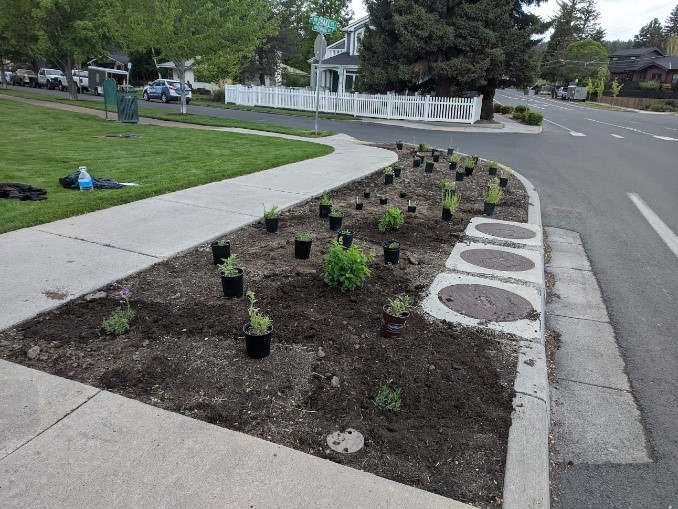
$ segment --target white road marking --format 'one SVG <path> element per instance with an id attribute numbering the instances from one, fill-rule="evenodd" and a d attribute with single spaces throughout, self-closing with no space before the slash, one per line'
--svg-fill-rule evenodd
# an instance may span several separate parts
<path id="1" fill-rule="evenodd" d="M 630 127 L 604 122 L 598 120 L 587 118 L 584 119 L 586 120 L 615 127 L 650 136 L 654 138 L 659 139 L 666 141 L 678 141 L 678 139 L 664 136 L 660 136 L 638 129 Z"/>
<path id="2" fill-rule="evenodd" d="M 667 141 L 678 141 L 678 139 L 670 137 L 653 135 L 654 138 Z"/>
<path id="3" fill-rule="evenodd" d="M 659 236 L 666 244 L 676 257 L 678 257 L 678 238 L 664 222 L 650 209 L 636 193 L 627 193 L 632 202 L 634 203 L 641 213 Z"/>
<path id="4" fill-rule="evenodd" d="M 622 139 L 625 137 L 615 134 L 611 134 L 613 133 L 609 134 L 613 137 L 620 139 Z"/>
<path id="5" fill-rule="evenodd" d="M 561 128 L 569 132 L 570 135 L 578 137 L 585 137 L 586 135 L 582 133 L 576 132 L 562 125 L 547 119 L 544 119 L 545 122 L 548 122 Z"/>

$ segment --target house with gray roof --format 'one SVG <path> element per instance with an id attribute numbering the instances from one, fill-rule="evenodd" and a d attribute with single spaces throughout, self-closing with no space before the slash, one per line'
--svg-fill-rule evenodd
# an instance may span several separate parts
<path id="1" fill-rule="evenodd" d="M 675 88 L 678 84 L 678 57 L 665 56 L 663 52 L 657 48 L 639 48 L 620 50 L 609 55 L 609 69 L 612 79 L 616 78 L 621 82 L 632 82 L 655 81 L 671 85 Z"/>

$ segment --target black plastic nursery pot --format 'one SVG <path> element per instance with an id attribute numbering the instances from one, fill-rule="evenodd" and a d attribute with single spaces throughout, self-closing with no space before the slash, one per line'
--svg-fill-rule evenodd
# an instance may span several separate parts
<path id="1" fill-rule="evenodd" d="M 413 160 L 413 167 L 415 168 L 420 167 L 421 163 L 421 160 L 417 157 L 416 156 Z"/>
<path id="2" fill-rule="evenodd" d="M 267 232 L 270 233 L 275 233 L 278 231 L 279 225 L 279 217 L 274 217 L 276 218 L 265 218 L 265 227 Z"/>
<path id="3" fill-rule="evenodd" d="M 307 241 L 303 240 L 295 239 L 295 243 L 294 247 L 295 257 L 297 259 L 308 259 L 310 255 L 312 244 L 312 240 Z"/>
<path id="4" fill-rule="evenodd" d="M 332 205 L 331 204 L 327 205 L 320 204 L 319 207 L 319 216 L 322 218 L 328 217 L 332 209 Z"/>
<path id="5" fill-rule="evenodd" d="M 462 181 L 464 180 L 465 172 L 456 171 L 455 174 L 455 181 Z"/>
<path id="6" fill-rule="evenodd" d="M 439 162 L 440 156 L 440 154 L 438 153 L 434 153 L 433 155 L 432 153 L 433 162 Z"/>
<path id="7" fill-rule="evenodd" d="M 447 148 L 447 155 L 449 156 L 454 154 L 454 150 L 456 149 L 453 148 Z"/>
<path id="8" fill-rule="evenodd" d="M 265 358 L 270 355 L 271 338 L 273 329 L 271 325 L 268 327 L 267 332 L 261 335 L 253 334 L 251 331 L 251 326 L 249 322 L 243 326 L 243 332 L 245 336 L 246 344 L 246 353 L 248 357 L 255 359 Z"/>
<path id="9" fill-rule="evenodd" d="M 434 162 L 432 161 L 427 161 L 425 165 L 425 172 L 428 173 L 432 173 L 434 168 Z"/>
<path id="10" fill-rule="evenodd" d="M 453 214 L 451 210 L 447 208 L 443 208 L 442 211 L 442 220 L 447 221 L 451 221 L 453 216 Z"/>
<path id="11" fill-rule="evenodd" d="M 236 268 L 237 274 L 234 276 L 228 276 L 220 275 L 221 278 L 223 294 L 225 298 L 240 298 L 243 296 L 244 282 L 244 270 L 241 268 Z"/>
<path id="12" fill-rule="evenodd" d="M 503 188 L 507 187 L 508 183 L 508 177 L 500 177 L 499 181 L 499 185 L 502 189 Z"/>
<path id="13" fill-rule="evenodd" d="M 401 198 L 405 198 L 407 195 L 408 194 L 404 191 L 402 191 L 399 193 L 399 197 Z"/>
<path id="14" fill-rule="evenodd" d="M 401 177 L 402 169 L 403 169 L 401 165 L 400 167 L 399 165 L 394 167 L 394 174 L 395 178 L 399 178 Z"/>
<path id="15" fill-rule="evenodd" d="M 371 194 L 371 191 L 364 191 L 363 194 L 364 198 L 370 198 Z"/>
<path id="16" fill-rule="evenodd" d="M 384 241 L 382 245 L 383 245 L 384 258 L 385 264 L 389 264 L 393 265 L 398 264 L 399 260 L 401 247 L 398 242 L 398 247 L 389 247 L 389 245 L 397 241 L 393 240 Z"/>
<path id="17" fill-rule="evenodd" d="M 363 202 L 357 202 L 355 205 L 355 209 L 358 210 L 362 210 L 364 205 Z"/>
<path id="18" fill-rule="evenodd" d="M 217 265 L 223 262 L 223 260 L 230 256 L 230 241 L 226 241 L 223 245 L 220 245 L 216 242 L 212 242 L 211 246 L 214 264 Z"/>
<path id="19" fill-rule="evenodd" d="M 338 217 L 329 215 L 329 226 L 330 230 L 335 231 L 340 229 L 342 224 L 343 218 L 342 216 Z"/>
<path id="20" fill-rule="evenodd" d="M 389 185 L 393 184 L 394 180 L 394 174 L 392 173 L 388 174 L 384 174 L 384 183 L 385 185 Z"/>
<path id="21" fill-rule="evenodd" d="M 497 175 L 497 168 L 495 167 L 496 168 L 489 167 L 488 169 L 488 173 L 490 176 L 494 176 Z"/>
<path id="22" fill-rule="evenodd" d="M 454 172 L 456 172 L 457 168 L 457 162 L 449 162 L 449 169 Z"/>
<path id="23" fill-rule="evenodd" d="M 383 306 L 380 331 L 380 336 L 384 338 L 400 338 L 404 329 L 410 314 L 409 312 L 399 316 L 390 315 L 386 310 L 388 306 Z"/>
<path id="24" fill-rule="evenodd" d="M 380 197 L 379 202 L 381 205 L 386 205 L 388 202 L 388 198 L 381 198 Z"/>
<path id="25" fill-rule="evenodd" d="M 407 211 L 411 213 L 415 213 L 417 207 L 415 206 L 410 206 L 408 205 Z"/>
<path id="26" fill-rule="evenodd" d="M 396 145 L 398 150 L 402 150 L 403 148 L 403 143 L 401 142 L 396 142 Z"/>
<path id="27" fill-rule="evenodd" d="M 354 237 L 354 231 L 346 229 L 341 228 L 343 229 L 338 230 L 337 241 L 342 243 L 345 248 L 349 248 L 352 244 Z"/>
<path id="28" fill-rule="evenodd" d="M 471 167 L 465 166 L 465 176 L 471 176 L 475 168 L 475 166 Z"/>
<path id="29" fill-rule="evenodd" d="M 495 206 L 497 204 L 492 203 L 484 202 L 484 215 L 488 216 L 492 216 L 494 212 Z"/>

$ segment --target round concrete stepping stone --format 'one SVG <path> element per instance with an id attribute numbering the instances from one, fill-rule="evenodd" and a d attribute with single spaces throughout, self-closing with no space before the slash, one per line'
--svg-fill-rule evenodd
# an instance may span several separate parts
<path id="1" fill-rule="evenodd" d="M 507 290 L 491 286 L 476 284 L 457 284 L 443 287 L 438 293 L 438 298 L 443 305 L 455 312 L 480 320 L 503 322 L 515 321 L 524 319 L 535 312 L 534 308 L 529 301 L 521 296 Z"/>
<path id="2" fill-rule="evenodd" d="M 483 248 L 479 249 L 471 249 L 465 250 L 460 253 L 460 258 L 468 263 L 487 269 L 503 271 L 513 271 L 518 272 L 532 270 L 535 266 L 534 262 L 528 258 L 519 254 L 495 249 Z"/>
<path id="3" fill-rule="evenodd" d="M 484 234 L 506 239 L 518 240 L 522 240 L 535 238 L 536 233 L 526 228 L 515 225 L 510 225 L 498 223 L 482 223 L 475 226 L 478 231 Z"/>
<path id="4" fill-rule="evenodd" d="M 327 436 L 327 443 L 330 448 L 338 452 L 346 454 L 357 452 L 359 450 L 364 446 L 364 438 L 362 434 L 354 429 L 348 428 L 343 432 L 337 431 Z"/>

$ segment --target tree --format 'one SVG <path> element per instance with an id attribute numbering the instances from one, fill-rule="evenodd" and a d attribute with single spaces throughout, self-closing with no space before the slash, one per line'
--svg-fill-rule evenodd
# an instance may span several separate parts
<path id="1" fill-rule="evenodd" d="M 596 41 L 589 39 L 590 40 L 577 41 L 570 44 L 566 49 L 564 54 L 565 64 L 562 69 L 563 77 L 568 81 L 574 81 L 576 78 L 582 81 L 600 74 L 603 69 L 607 72 L 607 67 L 608 57 L 607 52 L 602 44 Z"/>
<path id="2" fill-rule="evenodd" d="M 236 74 L 244 57 L 253 54 L 256 48 L 269 36 L 276 32 L 278 24 L 269 17 L 270 3 L 266 0 L 249 0 L 245 2 L 226 0 L 138 0 L 134 2 L 113 2 L 109 11 L 111 22 L 115 24 L 116 38 L 127 52 L 152 48 L 160 51 L 164 57 L 174 63 L 181 85 L 181 114 L 187 113 L 184 89 L 186 72 L 194 63 L 201 75 L 212 81 L 217 81 Z"/>
<path id="3" fill-rule="evenodd" d="M 604 45 L 609 55 L 617 51 L 625 49 L 629 49 L 633 48 L 633 40 L 621 41 L 623 40 L 610 40 L 606 41 L 602 41 L 603 47 Z"/>
<path id="4" fill-rule="evenodd" d="M 638 34 L 634 36 L 634 48 L 656 47 L 663 50 L 665 46 L 666 40 L 662 25 L 658 18 L 654 18 L 651 22 L 641 28 Z"/>
<path id="5" fill-rule="evenodd" d="M 668 37 L 673 36 L 678 36 L 678 5 L 676 5 L 666 20 L 664 30 L 664 35 Z"/>
<path id="6" fill-rule="evenodd" d="M 411 90 L 434 91 L 437 96 L 450 96 L 465 90 L 476 90 L 483 94 L 482 119 L 492 119 L 492 106 L 495 89 L 506 74 L 522 81 L 530 78 L 536 68 L 531 51 L 539 41 L 530 37 L 543 30 L 539 18 L 524 11 L 523 6 L 532 3 L 518 0 L 403 0 L 396 2 L 389 0 L 371 0 L 367 4 L 371 25 L 365 32 L 361 48 L 360 88 L 378 92 Z"/>
<path id="7" fill-rule="evenodd" d="M 596 9 L 596 0 L 572 0 L 576 6 L 574 14 L 575 20 L 575 36 L 576 40 L 593 39 L 601 43 L 605 36 L 605 31 L 600 24 L 601 13 Z"/>
<path id="8" fill-rule="evenodd" d="M 33 14 L 38 5 L 37 0 L 0 0 L 0 79 L 4 84 L 5 60 L 16 63 L 34 60 L 37 54 L 38 25 Z"/>

